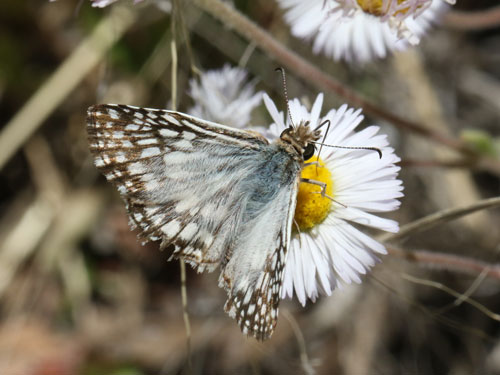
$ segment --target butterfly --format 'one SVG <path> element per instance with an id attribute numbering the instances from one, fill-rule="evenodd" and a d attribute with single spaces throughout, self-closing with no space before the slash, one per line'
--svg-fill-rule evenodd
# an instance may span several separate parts
<path id="1" fill-rule="evenodd" d="M 124 105 L 107 104 L 93 106 L 88 109 L 87 126 L 90 148 L 95 160 L 95 164 L 110 182 L 115 185 L 125 202 L 131 226 L 140 228 L 140 237 L 146 240 L 161 241 L 161 248 L 171 251 L 171 258 L 183 259 L 198 271 L 213 271 L 220 265 L 219 286 L 225 289 L 228 295 L 224 310 L 236 320 L 243 333 L 264 341 L 271 336 L 276 326 L 287 252 L 290 243 L 300 175 L 306 160 L 313 156 L 320 131 L 309 127 L 307 121 L 289 127 L 272 143 L 258 133 L 237 129 L 193 117 L 176 111 L 142 108 Z"/>

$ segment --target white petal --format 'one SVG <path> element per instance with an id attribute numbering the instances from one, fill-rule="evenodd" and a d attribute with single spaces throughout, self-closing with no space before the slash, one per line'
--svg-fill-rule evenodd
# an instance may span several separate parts
<path id="1" fill-rule="evenodd" d="M 297 261 L 293 270 L 293 282 L 295 291 L 298 299 L 301 304 L 304 305 L 306 301 L 306 298 L 304 284 L 304 277 L 302 268 L 303 258 L 303 252 L 298 251 L 295 255 Z"/>
<path id="2" fill-rule="evenodd" d="M 275 124 L 283 130 L 285 127 L 282 114 L 277 110 L 276 106 L 269 96 L 265 93 L 263 96 L 264 103 L 267 109 Z"/>
<path id="3" fill-rule="evenodd" d="M 399 229 L 398 223 L 393 220 L 378 217 L 378 216 L 368 213 L 350 206 L 346 208 L 339 207 L 336 213 L 336 217 L 353 222 L 367 226 L 390 232 L 394 233 L 398 231 Z"/>
<path id="4" fill-rule="evenodd" d="M 323 93 L 320 93 L 317 97 L 315 101 L 311 110 L 310 119 L 310 126 L 313 128 L 320 124 L 318 122 L 323 103 Z"/>

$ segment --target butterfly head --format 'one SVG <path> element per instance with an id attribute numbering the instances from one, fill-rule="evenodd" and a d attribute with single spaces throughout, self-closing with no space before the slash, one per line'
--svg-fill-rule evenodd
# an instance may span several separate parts
<path id="1" fill-rule="evenodd" d="M 280 140 L 292 146 L 294 149 L 302 158 L 305 161 L 313 156 L 316 148 L 314 143 L 319 140 L 321 136 L 321 133 L 319 129 L 313 130 L 309 127 L 309 122 L 302 122 L 297 126 L 293 127 L 291 126 L 287 128 L 281 133 Z"/>

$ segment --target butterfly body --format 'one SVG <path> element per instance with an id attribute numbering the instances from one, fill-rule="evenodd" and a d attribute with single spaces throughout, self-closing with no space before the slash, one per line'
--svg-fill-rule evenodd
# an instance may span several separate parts
<path id="1" fill-rule="evenodd" d="M 241 182 L 242 193 L 249 198 L 246 207 L 244 220 L 248 221 L 252 219 L 274 199 L 282 186 L 293 184 L 297 177 L 300 170 L 300 165 L 297 160 L 279 144 L 274 143 L 266 147 L 261 151 L 255 170 L 251 173 Z"/>
<path id="2" fill-rule="evenodd" d="M 304 163 L 304 153 L 320 135 L 304 124 L 285 130 L 280 138 L 271 144 L 262 136 L 195 118 L 178 112 L 119 105 L 97 105 L 88 109 L 88 131 L 90 148 L 95 158 L 95 164 L 118 189 L 126 204 L 132 226 L 140 227 L 142 237 L 148 240 L 161 240 L 161 247 L 171 249 L 173 257 L 183 259 L 199 271 L 212 271 L 221 264 L 219 283 L 229 294 L 225 309 L 238 323 L 243 332 L 262 340 L 270 337 L 276 324 L 285 262 L 290 239 L 300 173 Z"/>

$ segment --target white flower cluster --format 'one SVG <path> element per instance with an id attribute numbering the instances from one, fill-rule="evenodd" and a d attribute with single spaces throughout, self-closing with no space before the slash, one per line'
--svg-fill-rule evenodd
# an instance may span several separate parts
<path id="1" fill-rule="evenodd" d="M 365 62 L 378 58 L 385 58 L 390 51 L 407 49 L 411 45 L 418 44 L 421 38 L 433 23 L 437 21 L 448 7 L 444 0 L 284 0 L 277 0 L 281 7 L 286 10 L 285 19 L 290 25 L 292 34 L 297 37 L 313 41 L 313 52 L 317 54 L 321 53 L 336 60 L 344 60 L 350 62 Z M 455 0 L 445 0 L 450 4 Z"/>
<path id="2" fill-rule="evenodd" d="M 226 64 L 222 69 L 209 71 L 201 75 L 200 80 L 194 79 L 190 80 L 190 85 L 189 94 L 193 99 L 195 104 L 187 113 L 197 117 L 235 127 L 243 128 L 248 126 L 250 122 L 252 110 L 261 103 L 262 97 L 262 92 L 255 93 L 255 83 L 247 82 L 247 72 L 243 69 Z"/>

